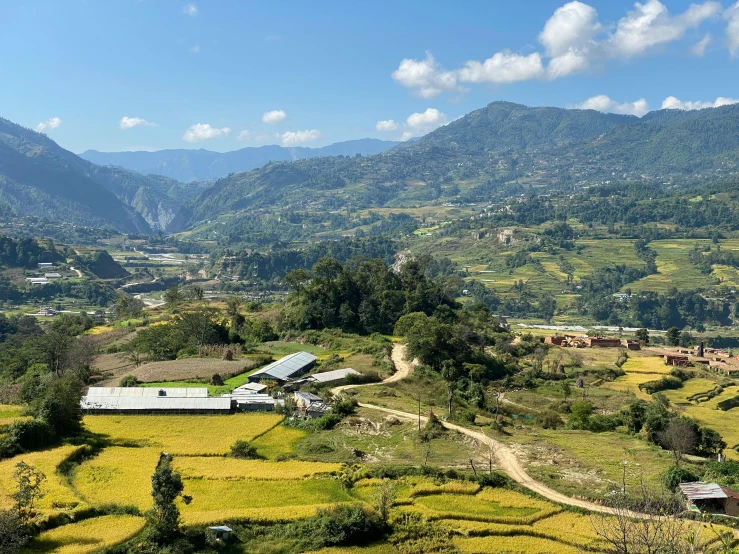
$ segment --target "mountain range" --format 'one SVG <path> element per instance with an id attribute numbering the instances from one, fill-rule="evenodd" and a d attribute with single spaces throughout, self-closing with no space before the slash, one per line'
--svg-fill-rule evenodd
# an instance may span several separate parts
<path id="1" fill-rule="evenodd" d="M 215 180 L 230 174 L 255 169 L 273 161 L 291 161 L 315 157 L 336 156 L 372 155 L 383 152 L 400 143 L 375 139 L 359 139 L 333 144 L 319 148 L 295 147 L 284 147 L 276 145 L 257 147 L 248 147 L 234 151 L 222 153 L 199 149 L 173 149 L 150 152 L 144 151 L 120 152 L 101 152 L 94 150 L 87 150 L 79 156 L 96 164 L 118 166 L 145 174 L 162 175 L 185 183 L 200 180 Z"/>
<path id="2" fill-rule="evenodd" d="M 506 102 L 494 102 L 428 134 L 411 143 L 405 143 L 381 154 L 359 158 L 319 158 L 268 164 L 258 170 L 232 175 L 222 179 L 185 206 L 168 228 L 172 231 L 187 228 L 225 213 L 265 209 L 328 211 L 348 206 L 359 209 L 382 206 L 397 207 L 458 198 L 474 201 L 486 201 L 496 190 L 549 192 L 558 188 L 589 185 L 607 180 L 628 181 L 650 179 L 693 181 L 734 172 L 739 151 L 739 104 L 696 111 L 661 110 L 642 117 L 546 107 L 533 108 Z"/>
<path id="3" fill-rule="evenodd" d="M 346 207 L 359 208 L 414 206 L 451 200 L 475 202 L 490 200 L 494 194 L 566 190 L 607 181 L 696 182 L 736 175 L 739 155 L 739 104 L 694 111 L 660 110 L 641 117 L 547 107 L 533 108 L 506 102 L 493 102 L 418 139 L 400 144 L 370 139 L 340 143 L 319 149 L 249 148 L 225 154 L 196 150 L 103 154 L 87 152 L 87 156 L 107 165 L 97 165 L 62 148 L 46 136 L 0 118 L 0 216 L 35 216 L 92 226 L 110 226 L 125 232 L 179 231 L 228 213 L 244 216 L 257 210 L 328 212 Z M 186 185 L 165 175 L 143 174 L 119 166 L 124 162 L 148 172 L 162 166 L 196 176 L 226 174 L 215 182 L 193 181 Z M 239 163 L 262 164 L 258 169 L 236 172 Z M 275 160 L 274 156 L 287 156 L 290 161 Z"/>

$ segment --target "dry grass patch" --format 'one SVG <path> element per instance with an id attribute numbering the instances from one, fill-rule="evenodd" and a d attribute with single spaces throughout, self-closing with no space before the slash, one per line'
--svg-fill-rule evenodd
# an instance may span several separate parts
<path id="1" fill-rule="evenodd" d="M 141 517 L 127 515 L 115 516 L 110 515 L 88 519 L 75 523 L 62 526 L 43 532 L 34 539 L 28 548 L 24 550 L 24 554 L 36 553 L 55 554 L 86 554 L 96 552 L 122 543 L 132 538 L 140 532 L 145 525 L 145 520 Z"/>
<path id="2" fill-rule="evenodd" d="M 125 372 L 113 370 L 116 374 L 102 383 L 103 385 L 114 386 L 122 375 L 132 375 L 142 382 L 150 382 L 173 381 L 192 379 L 210 379 L 216 372 L 222 376 L 235 375 L 256 368 L 259 364 L 255 361 L 247 358 L 230 361 L 221 360 L 217 358 L 184 358 L 182 359 L 147 363 L 136 368 L 119 360 L 118 370 L 125 368 Z"/>
<path id="3" fill-rule="evenodd" d="M 224 455 L 228 453 L 232 444 L 238 439 L 250 441 L 279 424 L 283 418 L 279 414 L 258 414 L 212 415 L 145 415 L 141 416 L 127 415 L 93 415 L 84 417 L 84 425 L 90 432 L 108 436 L 113 440 L 128 443 L 137 443 L 143 446 L 157 447 L 171 454 L 180 455 Z"/>

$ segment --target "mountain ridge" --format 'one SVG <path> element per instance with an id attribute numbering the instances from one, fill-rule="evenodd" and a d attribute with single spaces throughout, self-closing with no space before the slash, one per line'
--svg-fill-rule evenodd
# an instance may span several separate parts
<path id="1" fill-rule="evenodd" d="M 318 148 L 300 147 L 286 147 L 275 145 L 268 145 L 257 147 L 248 147 L 223 153 L 202 149 L 167 149 L 150 152 L 144 151 L 120 152 L 102 152 L 95 150 L 88 150 L 78 155 L 84 159 L 101 166 L 118 166 L 147 175 L 159 175 L 172 178 L 185 183 L 204 180 L 215 180 L 229 174 L 252 170 L 274 161 L 288 161 L 323 156 L 338 156 L 371 155 L 383 152 L 399 144 L 399 142 L 368 138 L 345 141 Z"/>

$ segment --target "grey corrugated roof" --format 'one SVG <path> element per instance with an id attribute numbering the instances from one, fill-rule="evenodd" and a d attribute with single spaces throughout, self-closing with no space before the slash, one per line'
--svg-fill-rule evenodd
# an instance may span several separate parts
<path id="1" fill-rule="evenodd" d="M 349 375 L 359 375 L 360 373 L 350 368 L 342 369 L 319 373 L 316 373 L 310 376 L 310 378 L 317 382 L 323 383 L 332 381 L 341 380 L 345 378 Z"/>
<path id="2" fill-rule="evenodd" d="M 80 406 L 86 410 L 109 410 L 113 411 L 138 410 L 212 410 L 229 411 L 231 407 L 231 399 L 219 397 L 202 398 L 143 396 L 138 397 L 124 396 L 104 396 L 90 397 L 86 396 L 81 399 Z"/>
<path id="3" fill-rule="evenodd" d="M 180 388 L 176 387 L 89 387 L 87 394 L 88 397 L 157 397 L 161 396 L 169 398 L 204 398 L 208 397 L 208 389 L 204 387 L 184 387 Z M 164 394 L 160 395 L 161 390 Z"/>
<path id="4" fill-rule="evenodd" d="M 296 391 L 295 396 L 299 397 L 309 402 L 321 402 L 322 398 L 312 393 L 308 392 L 297 392 Z"/>
<path id="5" fill-rule="evenodd" d="M 271 378 L 284 381 L 295 375 L 300 373 L 307 367 L 315 363 L 317 357 L 307 352 L 298 352 L 293 354 L 286 356 L 268 365 L 252 374 L 250 377 Z"/>
<path id="6" fill-rule="evenodd" d="M 247 383 L 247 384 L 237 387 L 231 392 L 235 393 L 248 392 L 252 393 L 256 393 L 261 391 L 267 388 L 267 385 L 259 383 Z"/>
<path id="7" fill-rule="evenodd" d="M 726 494 L 718 484 L 714 483 L 694 482 L 688 483 L 680 483 L 679 486 L 684 495 L 691 501 L 698 500 L 727 498 Z"/>

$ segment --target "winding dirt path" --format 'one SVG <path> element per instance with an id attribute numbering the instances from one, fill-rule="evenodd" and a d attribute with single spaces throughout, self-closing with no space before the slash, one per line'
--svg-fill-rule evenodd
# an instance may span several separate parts
<path id="1" fill-rule="evenodd" d="M 488 436 L 482 432 L 469 429 L 446 421 L 441 421 L 444 427 L 466 435 L 486 445 L 492 450 L 500 469 L 514 481 L 534 492 L 556 503 L 572 506 L 600 513 L 614 513 L 614 509 L 585 500 L 570 497 L 558 492 L 535 480 L 527 474 L 523 466 L 512 450 L 505 444 Z M 334 395 L 350 389 L 367 386 L 373 386 L 395 382 L 403 379 L 409 375 L 412 369 L 412 364 L 405 359 L 406 345 L 394 344 L 391 356 L 397 371 L 391 376 L 381 382 L 361 385 L 348 385 L 336 387 L 330 390 Z M 417 421 L 419 415 L 365 403 L 359 403 L 359 407 L 380 411 L 402 419 Z M 420 416 L 423 423 L 428 422 L 428 417 Z M 639 517 L 643 514 L 631 513 L 631 517 Z"/>

